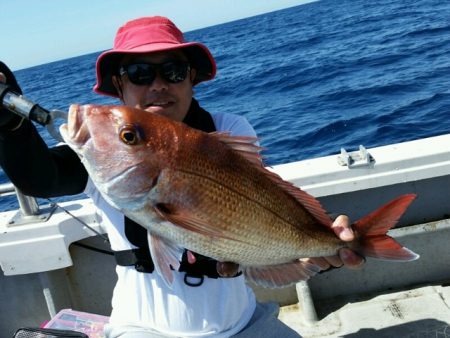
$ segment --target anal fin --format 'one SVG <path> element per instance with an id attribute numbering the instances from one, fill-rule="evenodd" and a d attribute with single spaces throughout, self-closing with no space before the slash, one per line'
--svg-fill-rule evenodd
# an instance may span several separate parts
<path id="1" fill-rule="evenodd" d="M 247 279 L 248 280 L 260 286 L 268 288 L 279 288 L 291 285 L 303 280 L 306 280 L 320 272 L 321 268 L 317 265 L 311 263 L 304 260 L 297 260 L 292 262 L 282 264 L 265 266 L 253 266 L 244 268 L 244 274 Z"/>

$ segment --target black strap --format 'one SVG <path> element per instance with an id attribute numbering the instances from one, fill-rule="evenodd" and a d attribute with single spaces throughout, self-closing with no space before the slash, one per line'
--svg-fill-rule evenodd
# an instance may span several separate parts
<path id="1" fill-rule="evenodd" d="M 179 270 L 177 271 L 184 272 L 190 277 L 200 278 L 204 276 L 211 278 L 218 278 L 220 277 L 217 271 L 216 265 L 217 261 L 213 259 L 199 254 L 193 253 L 196 259 L 196 262 L 192 264 L 188 262 L 186 249 L 183 254 Z M 115 251 L 114 254 L 117 264 L 121 266 L 134 266 L 137 271 L 141 272 L 152 273 L 154 270 L 154 265 L 149 252 L 147 248 L 137 248 L 132 250 Z"/>
<path id="2" fill-rule="evenodd" d="M 191 104 L 187 114 L 183 121 L 186 124 L 190 127 L 206 132 L 210 133 L 211 132 L 215 132 L 216 128 L 214 122 L 210 113 L 205 110 L 199 106 L 198 102 L 193 98 Z"/>
<path id="3" fill-rule="evenodd" d="M 147 230 L 143 227 L 141 226 L 137 223 L 125 216 L 124 222 L 125 228 L 125 234 L 129 242 L 136 246 L 140 248 L 148 248 Z"/>
<path id="4" fill-rule="evenodd" d="M 150 273 L 154 271 L 154 265 L 149 252 L 148 249 L 142 248 L 137 248 L 137 249 L 118 251 L 114 251 L 114 255 L 116 260 L 117 265 L 124 266 L 134 266 L 137 271 L 141 272 Z"/>
<path id="5" fill-rule="evenodd" d="M 188 262 L 187 255 L 187 250 L 185 250 L 183 254 L 181 263 L 178 271 L 185 272 L 184 283 L 190 286 L 194 287 L 202 285 L 204 280 L 204 276 L 216 279 L 220 277 L 217 271 L 217 261 L 213 259 L 199 254 L 193 253 L 196 259 L 196 262 L 192 264 Z"/>

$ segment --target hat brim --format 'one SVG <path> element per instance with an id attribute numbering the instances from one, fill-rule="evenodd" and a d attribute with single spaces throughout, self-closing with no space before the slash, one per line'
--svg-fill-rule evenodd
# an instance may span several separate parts
<path id="1" fill-rule="evenodd" d="M 193 42 L 179 44 L 159 43 L 138 46 L 134 48 L 124 50 L 116 49 L 103 52 L 97 59 L 96 68 L 97 83 L 94 87 L 94 91 L 100 94 L 106 95 L 114 97 L 119 97 L 112 81 L 112 76 L 117 74 L 120 62 L 124 55 L 135 54 L 140 54 L 181 49 L 184 51 L 192 67 L 196 69 L 196 76 L 193 84 L 195 85 L 201 82 L 213 79 L 216 73 L 216 65 L 213 57 L 207 47 L 200 43 Z"/>

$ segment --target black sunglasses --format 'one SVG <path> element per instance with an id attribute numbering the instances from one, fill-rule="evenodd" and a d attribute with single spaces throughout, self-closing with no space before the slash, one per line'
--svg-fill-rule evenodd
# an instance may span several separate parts
<path id="1" fill-rule="evenodd" d="M 138 85 L 151 85 L 155 79 L 157 74 L 158 73 L 162 79 L 170 83 L 178 83 L 184 81 L 190 69 L 189 63 L 181 61 L 170 61 L 159 64 L 141 63 L 137 63 L 121 66 L 118 73 L 122 76 L 126 73 L 131 83 Z"/>

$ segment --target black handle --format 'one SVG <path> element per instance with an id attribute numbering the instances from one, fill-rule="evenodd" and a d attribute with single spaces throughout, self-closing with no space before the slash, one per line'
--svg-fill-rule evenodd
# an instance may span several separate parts
<path id="1" fill-rule="evenodd" d="M 44 126 L 50 123 L 51 117 L 48 110 L 43 108 L 37 104 L 27 99 L 13 91 L 10 86 L 0 83 L 0 106 L 1 106 L 18 115 L 26 119 L 34 121 Z"/>

